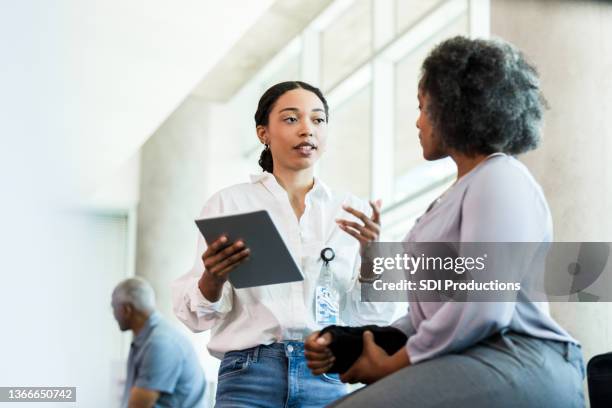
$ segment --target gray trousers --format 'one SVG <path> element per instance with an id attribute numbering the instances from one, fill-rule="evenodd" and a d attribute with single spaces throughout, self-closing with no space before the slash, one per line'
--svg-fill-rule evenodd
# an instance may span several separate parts
<path id="1" fill-rule="evenodd" d="M 582 383 L 584 378 L 584 366 L 580 347 L 569 343 L 544 340 L 508 332 L 497 334 L 460 353 L 446 355 L 402 369 L 335 402 L 331 407 L 346 408 L 368 408 L 383 407 L 387 408 L 480 407 L 541 407 L 585 407 Z"/>

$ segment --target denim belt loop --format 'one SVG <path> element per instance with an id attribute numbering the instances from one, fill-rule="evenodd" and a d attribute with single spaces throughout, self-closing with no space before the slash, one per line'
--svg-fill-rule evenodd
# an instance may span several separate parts
<path id="1" fill-rule="evenodd" d="M 251 360 L 253 363 L 257 363 L 258 362 L 260 350 L 261 346 L 258 346 L 254 348 L 251 356 Z"/>

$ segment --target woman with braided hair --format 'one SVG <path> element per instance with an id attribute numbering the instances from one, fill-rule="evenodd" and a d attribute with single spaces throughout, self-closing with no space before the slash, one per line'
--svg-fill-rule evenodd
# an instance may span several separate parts
<path id="1" fill-rule="evenodd" d="M 348 391 L 337 375 L 327 374 L 314 376 L 307 367 L 304 355 L 303 340 L 309 333 L 323 327 L 315 316 L 315 298 L 320 293 L 317 286 L 323 269 L 322 249 L 333 248 L 334 256 L 325 268 L 331 272 L 330 289 L 339 295 L 335 306 L 338 322 L 353 325 L 372 323 L 388 324 L 394 308 L 392 304 L 361 302 L 361 286 L 371 284 L 359 275 L 360 249 L 378 237 L 380 204 L 364 202 L 350 194 L 334 192 L 313 174 L 313 168 L 325 150 L 329 115 L 327 103 L 319 89 L 303 82 L 293 81 L 276 84 L 266 91 L 260 99 L 255 117 L 257 137 L 264 147 L 259 162 L 264 172 L 251 178 L 251 182 L 231 186 L 213 195 L 202 210 L 201 218 L 266 209 L 304 275 L 304 281 L 240 289 L 234 288 L 227 279 L 232 270 L 249 256 L 249 242 L 229 242 L 222 236 L 207 246 L 200 235 L 198 243 L 198 256 L 191 270 L 172 285 L 175 315 L 193 331 L 212 330 L 208 348 L 212 355 L 222 359 L 218 377 L 216 407 L 277 407 L 284 406 L 317 407 L 323 406 L 344 395 Z M 347 213 L 354 219 L 338 224 L 335 220 Z M 360 236 L 360 243 L 350 236 Z"/>

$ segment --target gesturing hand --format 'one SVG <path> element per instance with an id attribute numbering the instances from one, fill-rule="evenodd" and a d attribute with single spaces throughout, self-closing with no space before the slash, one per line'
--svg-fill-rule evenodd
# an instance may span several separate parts
<path id="1" fill-rule="evenodd" d="M 360 244 L 360 249 L 361 255 L 363 255 L 367 246 L 370 242 L 377 241 L 380 235 L 380 220 L 381 200 L 377 200 L 376 202 L 370 201 L 369 203 L 372 208 L 372 216 L 370 217 L 359 211 L 349 206 L 343 206 L 344 210 L 358 218 L 361 222 L 356 222 L 343 219 L 335 219 L 341 229 L 357 239 Z"/>

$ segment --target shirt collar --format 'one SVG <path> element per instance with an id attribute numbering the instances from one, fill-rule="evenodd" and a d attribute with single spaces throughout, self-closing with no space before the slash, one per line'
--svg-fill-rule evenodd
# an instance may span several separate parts
<path id="1" fill-rule="evenodd" d="M 276 179 L 273 174 L 264 171 L 260 174 L 254 174 L 250 176 L 251 181 L 253 184 L 260 182 L 271 192 L 278 197 L 282 197 L 286 196 L 286 192 Z M 318 177 L 314 177 L 314 185 L 308 194 L 327 199 L 331 199 L 332 196 L 330 188 Z"/>
<path id="2" fill-rule="evenodd" d="M 157 326 L 161 319 L 161 315 L 157 312 L 153 312 L 149 317 L 145 323 L 145 324 L 137 336 L 134 337 L 132 344 L 137 347 L 141 346 L 146 340 L 149 336 L 154 327 Z"/>

